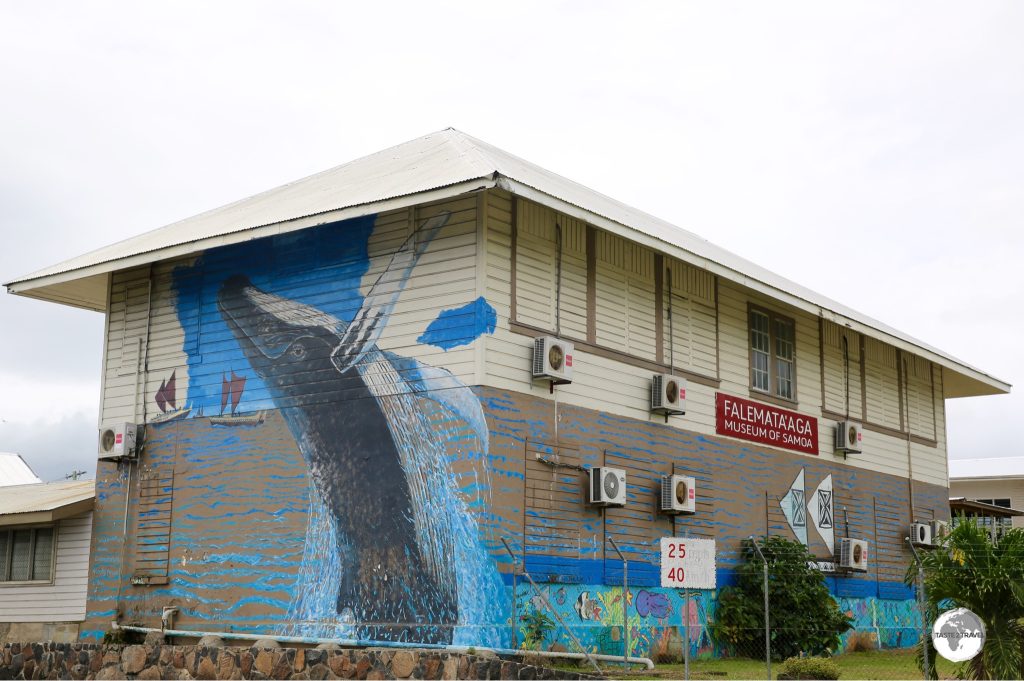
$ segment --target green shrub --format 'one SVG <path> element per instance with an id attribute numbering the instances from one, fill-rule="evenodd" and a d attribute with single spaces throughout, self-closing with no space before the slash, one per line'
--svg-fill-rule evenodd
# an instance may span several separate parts
<path id="1" fill-rule="evenodd" d="M 813 680 L 835 680 L 840 678 L 840 671 L 838 665 L 833 660 L 817 657 L 792 657 L 785 660 L 780 671 L 777 676 L 778 679 L 785 679 L 794 680 L 798 679 Z"/>
<path id="2" fill-rule="evenodd" d="M 528 650 L 540 650 L 547 634 L 555 628 L 555 623 L 549 616 L 538 610 L 534 609 L 520 617 L 524 624 L 524 637 L 522 647 Z"/>
<path id="3" fill-rule="evenodd" d="M 778 537 L 770 537 L 760 546 L 769 564 L 769 600 L 771 649 L 772 659 L 780 660 L 801 655 L 820 655 L 837 649 L 841 641 L 840 635 L 851 628 L 851 619 L 843 613 L 829 593 L 823 574 L 809 565 L 814 558 L 803 544 Z M 733 649 L 740 656 L 763 659 L 765 652 L 764 617 L 763 564 L 749 539 L 742 543 L 744 560 L 736 569 L 736 585 L 720 589 L 712 632 L 718 641 Z"/>

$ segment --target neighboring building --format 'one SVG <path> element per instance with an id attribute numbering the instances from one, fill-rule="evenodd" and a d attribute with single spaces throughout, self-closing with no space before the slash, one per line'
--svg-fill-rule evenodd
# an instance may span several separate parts
<path id="1" fill-rule="evenodd" d="M 85 620 L 90 543 L 95 495 L 95 481 L 65 482 L 25 484 L 0 488 L 0 642 L 74 641 L 78 639 L 80 623 Z"/>
<path id="2" fill-rule="evenodd" d="M 971 519 L 983 527 L 989 528 L 989 534 L 994 541 L 998 541 L 1005 531 L 1012 528 L 1014 521 L 1024 516 L 1024 511 L 1011 508 L 1007 499 L 972 500 L 964 497 L 950 497 L 951 526 L 955 527 L 963 518 Z M 998 505 L 992 501 L 999 501 Z"/>
<path id="3" fill-rule="evenodd" d="M 41 481 L 24 459 L 18 454 L 0 452 L 0 487 L 36 483 Z"/>
<path id="4" fill-rule="evenodd" d="M 179 606 L 178 628 L 488 645 L 510 643 L 512 551 L 590 647 L 621 652 L 621 566 L 611 540 L 628 556 L 633 653 L 665 646 L 683 611 L 683 591 L 658 585 L 661 537 L 714 538 L 719 585 L 730 583 L 743 538 L 771 533 L 802 541 L 823 561 L 840 560 L 845 537 L 867 541 L 867 570 L 830 573 L 828 583 L 839 602 L 890 646 L 916 641 L 916 605 L 902 579 L 912 554 L 904 541 L 910 522 L 948 518 L 945 398 L 1007 393 L 1009 385 L 882 324 L 679 229 L 454 130 L 443 131 L 68 261 L 7 284 L 14 293 L 100 311 L 107 315 L 101 423 L 145 423 L 138 461 L 100 462 L 88 615 L 83 637 L 99 638 L 114 617 L 158 626 L 162 606 Z M 691 514 L 658 513 L 662 476 L 694 477 Z M 682 376 L 685 415 L 651 411 L 653 376 Z M 716 590 L 692 589 L 692 648 L 709 650 L 707 621 Z M 592 488 L 588 480 L 598 466 L 625 471 L 625 486 L 615 475 Z M 519 579 L 518 611 L 538 606 L 530 587 Z M 834 438 L 836 423 L 854 421 L 852 443 Z M 576 346 L 545 345 L 535 358 L 536 339 L 553 335 Z M 624 505 L 588 503 L 594 493 L 625 501 Z M 552 378 L 533 380 L 534 364 Z M 554 380 L 571 367 L 571 383 Z"/>
<path id="5" fill-rule="evenodd" d="M 1024 457 L 995 457 L 971 459 L 950 459 L 949 464 L 949 481 L 951 497 L 960 497 L 993 505 L 998 507 L 1024 510 Z M 1000 526 L 1024 527 L 1024 517 L 1020 516 L 1000 518 L 994 522 Z"/>

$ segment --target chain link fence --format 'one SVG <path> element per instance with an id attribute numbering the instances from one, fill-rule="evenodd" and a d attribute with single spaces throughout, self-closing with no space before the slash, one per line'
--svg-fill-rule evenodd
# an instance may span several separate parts
<path id="1" fill-rule="evenodd" d="M 530 575 L 518 563 L 513 636 L 517 648 L 603 654 L 602 659 L 564 663 L 602 669 L 605 675 L 692 679 L 745 678 L 839 678 L 900 679 L 923 678 L 922 662 L 940 678 L 957 678 L 957 666 L 918 644 L 931 633 L 931 624 L 923 614 L 922 590 L 915 583 L 900 600 L 860 596 L 835 597 L 825 579 L 857 579 L 856 572 L 826 573 L 808 564 L 806 550 L 762 541 L 747 541 L 742 549 L 725 558 L 733 564 L 729 583 L 716 590 L 665 589 L 639 585 L 593 587 L 552 583 Z M 650 658 L 657 667 L 651 672 L 633 658 Z"/>

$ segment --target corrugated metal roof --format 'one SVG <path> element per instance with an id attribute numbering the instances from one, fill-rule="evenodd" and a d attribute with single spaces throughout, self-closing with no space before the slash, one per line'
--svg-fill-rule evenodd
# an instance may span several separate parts
<path id="1" fill-rule="evenodd" d="M 0 525 L 8 525 L 23 522 L 39 522 L 53 520 L 70 515 L 61 511 L 78 513 L 90 509 L 95 496 L 95 481 L 61 481 L 62 482 L 28 484 L 0 488 Z"/>
<path id="2" fill-rule="evenodd" d="M 448 129 L 416 139 L 289 184 L 57 264 L 7 283 L 10 292 L 95 309 L 104 309 L 106 272 L 246 240 L 488 187 L 499 186 L 645 244 L 778 299 L 939 363 L 955 373 L 945 379 L 946 396 L 1008 393 L 1009 384 L 882 323 L 789 280 L 713 244 L 699 236 L 608 197 L 458 131 Z"/>
<path id="3" fill-rule="evenodd" d="M 994 457 L 990 458 L 956 459 L 949 460 L 949 477 L 950 481 L 973 479 L 1024 479 L 1024 457 Z"/>
<path id="4" fill-rule="evenodd" d="M 41 481 L 19 454 L 0 452 L 0 487 L 37 483 Z"/>

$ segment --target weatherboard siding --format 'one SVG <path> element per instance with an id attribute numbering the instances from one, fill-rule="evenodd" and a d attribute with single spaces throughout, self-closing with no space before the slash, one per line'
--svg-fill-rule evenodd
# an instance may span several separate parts
<path id="1" fill-rule="evenodd" d="M 161 413 L 154 397 L 162 384 L 175 373 L 177 408 L 188 406 L 189 382 L 195 377 L 211 383 L 240 368 L 228 358 L 235 341 L 227 335 L 204 346 L 202 356 L 189 362 L 187 354 L 197 342 L 186 337 L 185 326 L 206 340 L 205 332 L 220 316 L 214 295 L 182 293 L 181 278 L 222 277 L 230 271 L 206 269 L 182 276 L 182 270 L 196 265 L 203 255 L 167 261 L 115 273 L 112 277 L 106 334 L 105 365 L 101 403 L 101 423 L 150 421 Z M 477 201 L 471 196 L 379 214 L 367 244 L 369 264 L 358 291 L 364 296 L 416 225 L 441 212 L 451 213 L 446 224 L 430 243 L 407 282 L 387 322 L 387 328 L 377 347 L 447 369 L 466 384 L 474 384 L 476 364 L 471 336 L 448 349 L 417 341 L 442 311 L 459 309 L 477 299 L 476 248 Z M 307 260 L 317 256 L 305 230 L 267 239 L 277 272 L 295 274 L 289 262 L 301 269 Z M 279 296 L 310 295 L 320 287 L 323 301 L 343 293 L 332 289 L 332 281 L 314 269 L 290 286 L 274 290 Z M 268 395 L 246 393 L 243 398 L 266 404 Z M 231 269 L 231 263 L 218 266 Z"/>
<path id="2" fill-rule="evenodd" d="M 964 497 L 969 500 L 975 500 L 984 499 L 989 500 L 1010 498 L 1010 508 L 1018 510 L 1024 510 L 1024 480 L 1020 479 L 1006 478 L 1002 479 L 972 480 L 959 479 L 950 481 L 950 497 Z M 1012 526 L 1018 528 L 1024 528 L 1024 516 L 1012 517 Z"/>
<path id="3" fill-rule="evenodd" d="M 54 581 L 49 584 L 15 585 L 0 585 L 0 622 L 77 622 L 85 619 L 87 586 L 89 573 L 89 550 L 92 527 L 92 512 L 85 515 L 60 521 L 57 525 L 57 537 L 54 568 Z"/>
<path id="4" fill-rule="evenodd" d="M 793 319 L 796 332 L 796 394 L 793 403 L 763 400 L 819 419 L 819 456 L 843 462 L 834 452 L 834 423 L 847 413 L 847 385 L 850 420 L 866 423 L 864 453 L 847 457 L 849 465 L 886 474 L 907 476 L 912 464 L 914 480 L 945 485 L 945 432 L 941 372 L 937 366 L 875 341 L 730 282 L 667 258 L 661 298 L 663 306 L 673 302 L 672 321 L 663 309 L 661 353 L 652 342 L 656 324 L 654 253 L 595 229 L 594 320 L 576 318 L 567 326 L 563 302 L 562 336 L 576 341 L 573 384 L 558 386 L 553 397 L 546 383 L 531 381 L 532 335 L 554 334 L 555 269 L 553 223 L 574 224 L 571 219 L 524 199 L 514 200 L 505 192 L 489 191 L 486 219 L 486 292 L 499 320 L 494 334 L 484 341 L 484 384 L 647 421 L 664 421 L 648 410 L 650 379 L 659 358 L 712 383 L 688 380 L 686 416 L 671 416 L 669 424 L 705 435 L 715 434 L 714 398 L 716 391 L 756 400 L 762 398 L 750 388 L 748 306 L 752 304 Z M 542 221 L 547 221 L 550 250 L 543 259 L 535 242 Z M 899 355 L 907 358 L 906 406 L 900 396 Z M 906 433 L 901 433 L 900 408 L 914 435 L 909 463 Z M 576 288 L 569 297 L 576 315 L 587 293 Z M 621 360 L 606 351 L 595 354 L 579 344 L 586 343 L 630 356 Z M 849 367 L 847 375 L 842 350 L 842 336 L 846 336 Z M 587 320 L 592 322 L 593 337 L 580 333 Z"/>

